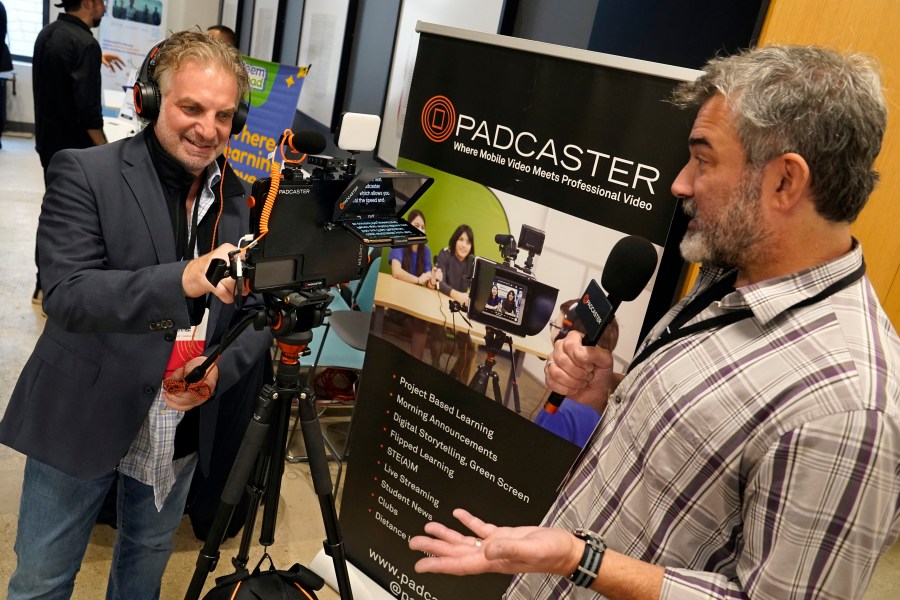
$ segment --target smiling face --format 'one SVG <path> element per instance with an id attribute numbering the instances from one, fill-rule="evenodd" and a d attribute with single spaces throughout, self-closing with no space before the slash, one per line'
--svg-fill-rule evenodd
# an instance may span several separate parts
<path id="1" fill-rule="evenodd" d="M 702 106 L 694 123 L 689 140 L 691 159 L 679 174 L 672 186 L 673 194 L 684 200 L 684 212 L 692 218 L 679 248 L 685 259 L 694 262 L 709 262 L 723 266 L 740 266 L 746 257 L 759 251 L 768 237 L 760 209 L 761 172 L 751 169 L 746 163 L 745 154 L 722 96 L 714 96 Z"/>
<path id="2" fill-rule="evenodd" d="M 162 103 L 159 117 L 153 129 L 163 148 L 191 173 L 198 174 L 220 155 L 228 142 L 234 113 L 237 105 L 238 85 L 234 75 L 215 65 L 208 65 L 189 59 L 172 73 L 170 83 L 162 92 Z"/>
<path id="3" fill-rule="evenodd" d="M 467 233 L 466 232 L 462 232 L 456 242 L 454 252 L 457 259 L 461 261 L 466 259 L 467 256 L 471 253 L 472 243 Z"/>

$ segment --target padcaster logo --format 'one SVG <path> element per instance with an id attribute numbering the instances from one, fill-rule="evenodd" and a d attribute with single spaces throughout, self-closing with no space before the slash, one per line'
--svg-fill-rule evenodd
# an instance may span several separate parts
<path id="1" fill-rule="evenodd" d="M 436 143 L 444 142 L 453 134 L 455 126 L 457 113 L 455 108 L 450 100 L 444 96 L 434 96 L 426 102 L 421 114 L 421 124 L 424 132 L 428 139 Z"/>

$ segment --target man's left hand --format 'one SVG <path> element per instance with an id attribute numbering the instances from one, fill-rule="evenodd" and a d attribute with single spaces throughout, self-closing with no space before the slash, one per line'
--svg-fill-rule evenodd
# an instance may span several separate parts
<path id="1" fill-rule="evenodd" d="M 187 389 L 177 393 L 163 392 L 162 396 L 168 407 L 180 411 L 186 411 L 205 402 L 214 393 L 218 377 L 218 370 L 215 364 L 208 369 L 205 376 L 201 381 L 209 387 L 210 395 L 206 398 L 200 398 Z M 201 364 L 206 360 L 206 356 L 199 356 L 190 360 L 181 368 L 175 371 L 168 379 L 176 381 L 183 381 L 185 375 Z"/>
<path id="2" fill-rule="evenodd" d="M 455 509 L 452 515 L 476 535 L 465 535 L 436 522 L 430 522 L 425 525 L 426 536 L 416 536 L 410 539 L 409 548 L 433 555 L 416 561 L 415 570 L 421 573 L 427 572 L 466 575 L 492 572 L 496 573 L 513 574 L 529 572 L 552 573 L 562 576 L 569 576 L 577 568 L 585 543 L 569 532 L 558 528 L 525 526 L 519 527 L 499 527 L 484 522 L 463 509 Z"/>

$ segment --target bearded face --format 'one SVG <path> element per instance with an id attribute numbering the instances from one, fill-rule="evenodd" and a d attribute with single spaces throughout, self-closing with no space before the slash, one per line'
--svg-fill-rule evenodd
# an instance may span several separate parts
<path id="1" fill-rule="evenodd" d="M 693 197 L 685 199 L 683 209 L 692 220 L 679 248 L 685 259 L 692 262 L 709 263 L 725 267 L 741 265 L 741 258 L 758 246 L 766 239 L 766 233 L 760 221 L 760 185 L 763 174 L 757 170 L 747 170 L 736 185 L 729 189 L 722 189 L 703 198 Z"/>

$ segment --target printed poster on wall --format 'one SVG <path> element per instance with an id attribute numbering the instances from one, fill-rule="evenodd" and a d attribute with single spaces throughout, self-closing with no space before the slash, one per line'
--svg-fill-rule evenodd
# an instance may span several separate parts
<path id="1" fill-rule="evenodd" d="M 107 68 L 101 69 L 102 88 L 117 95 L 122 98 L 118 104 L 131 101 L 131 94 L 126 92 L 133 84 L 145 57 L 151 48 L 167 35 L 168 0 L 114 0 L 111 4 L 107 3 L 107 13 L 101 21 L 98 38 L 103 51 L 118 55 L 126 65 L 113 71 Z"/>
<path id="2" fill-rule="evenodd" d="M 392 596 L 400 598 L 500 598 L 511 577 L 496 575 L 461 577 L 415 573 L 413 564 L 420 556 L 408 549 L 408 542 L 431 519 L 456 527 L 450 512 L 460 506 L 497 525 L 539 524 L 584 440 L 583 424 L 599 422 L 598 413 L 568 412 L 567 422 L 550 421 L 544 410 L 543 366 L 560 323 L 560 304 L 581 298 L 591 280 L 599 282 L 611 247 L 626 235 L 640 235 L 652 243 L 660 257 L 677 239 L 678 204 L 669 187 L 686 160 L 690 118 L 665 101 L 678 81 L 696 76 L 695 72 L 515 39 L 420 23 L 420 43 L 409 93 L 398 167 L 434 177 L 435 182 L 415 206 L 425 217 L 427 240 L 424 264 L 441 265 L 444 286 L 437 289 L 392 277 L 392 264 L 416 268 L 396 250 L 384 250 L 375 295 L 375 311 L 355 413 L 341 523 L 349 562 Z M 623 303 L 616 314 L 619 336 L 613 354 L 620 371 L 630 360 L 655 296 L 671 298 L 675 290 L 658 290 L 658 271 L 635 301 Z"/>

